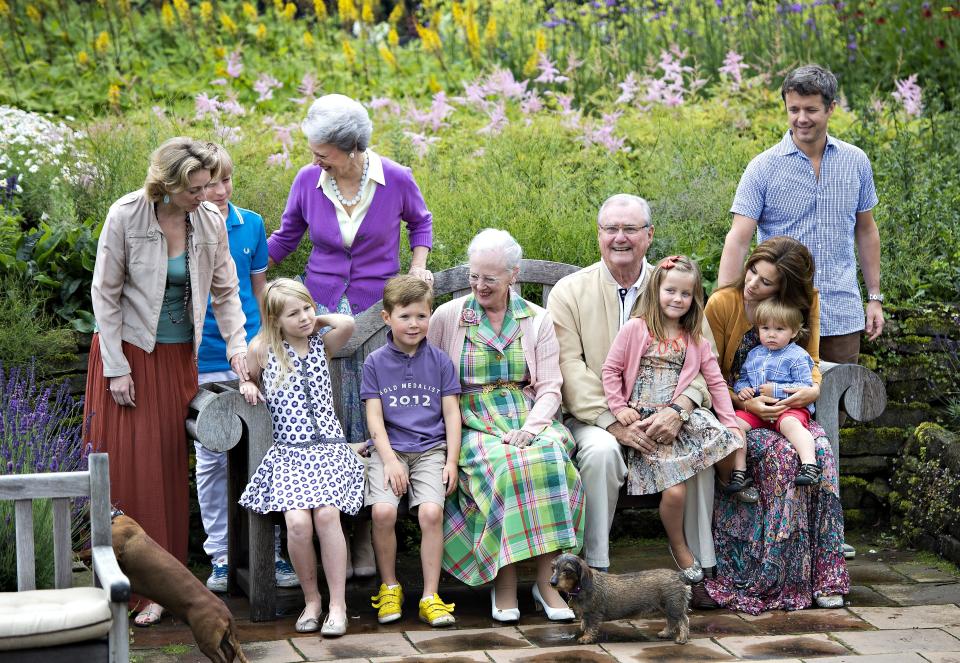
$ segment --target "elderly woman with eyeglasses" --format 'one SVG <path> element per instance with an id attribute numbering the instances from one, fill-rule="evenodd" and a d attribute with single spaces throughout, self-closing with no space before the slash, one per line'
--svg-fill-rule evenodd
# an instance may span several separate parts
<path id="1" fill-rule="evenodd" d="M 518 621 L 516 562 L 535 558 L 538 578 L 532 589 L 536 606 L 543 608 L 551 620 L 572 620 L 573 613 L 549 582 L 551 561 L 561 550 L 579 551 L 583 498 L 581 480 L 570 458 L 575 442 L 567 429 L 552 418 L 559 408 L 561 380 L 558 345 L 550 314 L 510 290 L 518 275 L 522 249 L 507 231 L 487 229 L 476 235 L 468 247 L 470 294 L 439 306 L 431 320 L 427 338 L 450 356 L 458 370 L 463 391 L 460 400 L 463 427 L 458 490 L 445 501 L 443 568 L 470 586 L 492 581 L 491 614 L 496 621 Z"/>
<path id="2" fill-rule="evenodd" d="M 119 199 L 110 207 L 99 238 L 92 284 L 92 302 L 97 328 L 90 350 L 85 399 L 85 439 L 96 450 L 106 451 L 110 458 L 111 500 L 142 525 L 147 534 L 184 564 L 187 560 L 189 508 L 188 460 L 185 421 L 188 405 L 198 390 L 197 351 L 202 340 L 207 304 L 212 293 L 212 307 L 232 370 L 245 379 L 248 375 L 246 363 L 245 317 L 240 303 L 236 266 L 230 254 L 225 224 L 217 206 L 205 200 L 208 184 L 220 180 L 221 162 L 214 145 L 182 137 L 169 139 L 152 154 L 144 187 Z M 159 622 L 164 608 L 150 602 L 134 620 L 139 627 Z"/>

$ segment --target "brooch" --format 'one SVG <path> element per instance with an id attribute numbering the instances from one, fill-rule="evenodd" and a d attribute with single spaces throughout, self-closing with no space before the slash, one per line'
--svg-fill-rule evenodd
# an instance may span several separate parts
<path id="1" fill-rule="evenodd" d="M 461 322 L 466 325 L 473 325 L 478 323 L 478 318 L 477 314 L 475 310 L 471 308 L 463 308 L 461 314 Z"/>

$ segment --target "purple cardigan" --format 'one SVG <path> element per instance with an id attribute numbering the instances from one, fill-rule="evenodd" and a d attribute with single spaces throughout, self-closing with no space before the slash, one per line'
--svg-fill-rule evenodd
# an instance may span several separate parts
<path id="1" fill-rule="evenodd" d="M 385 281 L 399 273 L 400 220 L 407 224 L 410 247 L 425 246 L 432 249 L 432 218 L 410 169 L 381 156 L 386 186 L 378 185 L 369 209 L 360 226 L 350 249 L 344 247 L 334 205 L 317 186 L 321 172 L 320 166 L 308 165 L 301 169 L 294 180 L 280 226 L 268 239 L 268 249 L 271 259 L 278 264 L 297 248 L 307 228 L 313 247 L 305 269 L 305 284 L 316 302 L 333 311 L 345 293 L 355 315 L 365 310 L 382 298 Z"/>

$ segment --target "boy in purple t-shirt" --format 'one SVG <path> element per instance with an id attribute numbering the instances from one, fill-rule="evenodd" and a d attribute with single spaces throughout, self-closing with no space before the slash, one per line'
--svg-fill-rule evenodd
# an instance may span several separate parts
<path id="1" fill-rule="evenodd" d="M 367 423 L 374 445 L 368 465 L 365 504 L 372 506 L 373 543 L 382 584 L 371 605 L 378 610 L 378 621 L 383 624 L 400 619 L 403 594 L 396 576 L 396 546 L 395 526 L 400 498 L 407 493 L 411 513 L 416 512 L 422 532 L 421 553 L 424 581 L 423 596 L 419 604 L 419 618 L 432 626 L 446 626 L 455 623 L 454 604 L 445 604 L 437 595 L 443 548 L 443 522 L 444 500 L 457 486 L 461 428 L 461 419 L 458 396 L 461 391 L 458 375 L 449 356 L 426 342 L 433 295 L 429 285 L 416 277 L 406 275 L 391 279 L 386 285 L 383 297 L 383 318 L 390 328 L 385 345 L 369 355 L 364 362 L 361 398 L 365 400 Z"/>

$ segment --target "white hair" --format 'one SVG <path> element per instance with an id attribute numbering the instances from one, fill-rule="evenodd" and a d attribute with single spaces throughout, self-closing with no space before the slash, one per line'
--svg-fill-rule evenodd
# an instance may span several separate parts
<path id="1" fill-rule="evenodd" d="M 599 209 L 597 220 L 598 224 L 602 222 L 603 216 L 608 207 L 629 207 L 634 206 L 638 208 L 644 218 L 644 222 L 652 225 L 651 211 L 648 202 L 640 196 L 624 193 L 617 193 L 606 199 Z"/>
<path id="2" fill-rule="evenodd" d="M 470 243 L 467 249 L 468 260 L 481 253 L 491 253 L 500 255 L 503 259 L 505 268 L 509 270 L 519 268 L 522 257 L 522 248 L 508 231 L 490 228 L 486 228 L 478 233 Z"/>
<path id="3" fill-rule="evenodd" d="M 345 152 L 366 150 L 372 134 L 373 125 L 365 106 L 342 94 L 329 94 L 316 99 L 310 107 L 305 118 L 301 124 L 301 129 L 311 143 L 330 144 Z"/>

